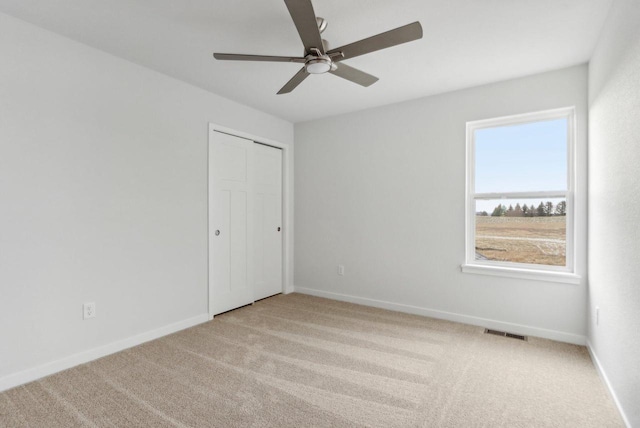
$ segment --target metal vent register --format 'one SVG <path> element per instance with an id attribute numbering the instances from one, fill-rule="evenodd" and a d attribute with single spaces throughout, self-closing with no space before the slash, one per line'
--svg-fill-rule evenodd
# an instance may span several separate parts
<path id="1" fill-rule="evenodd" d="M 484 333 L 499 336 L 515 339 L 519 340 L 526 341 L 528 340 L 527 336 L 519 335 L 516 334 L 489 329 L 485 329 Z"/>

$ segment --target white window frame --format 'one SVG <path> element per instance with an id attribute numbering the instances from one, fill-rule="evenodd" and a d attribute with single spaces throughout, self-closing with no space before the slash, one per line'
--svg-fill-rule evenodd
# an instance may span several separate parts
<path id="1" fill-rule="evenodd" d="M 566 107 L 552 110 L 467 122 L 466 129 L 466 260 L 461 269 L 466 273 L 482 274 L 578 284 L 581 277 L 576 274 L 575 209 L 576 204 L 575 187 L 575 166 L 576 116 L 575 107 Z M 567 190 L 550 190 L 525 192 L 475 193 L 475 131 L 482 129 L 552 120 L 567 119 Z M 485 260 L 476 260 L 475 243 L 476 199 L 513 199 L 535 198 L 565 198 L 567 206 L 566 211 L 566 266 L 558 266 Z"/>

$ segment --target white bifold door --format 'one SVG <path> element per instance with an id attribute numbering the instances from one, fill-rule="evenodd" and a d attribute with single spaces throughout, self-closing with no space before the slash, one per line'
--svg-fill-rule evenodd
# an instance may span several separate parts
<path id="1" fill-rule="evenodd" d="M 255 143 L 250 140 L 218 132 L 212 132 L 210 143 L 210 169 L 209 198 L 210 220 L 209 228 L 210 306 L 214 315 L 251 303 L 282 291 L 282 150 Z"/>

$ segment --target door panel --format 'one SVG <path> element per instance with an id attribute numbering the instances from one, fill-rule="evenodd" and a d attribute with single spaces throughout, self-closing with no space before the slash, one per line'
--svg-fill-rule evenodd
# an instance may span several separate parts
<path id="1" fill-rule="evenodd" d="M 282 292 L 282 231 L 278 232 L 277 229 L 281 224 L 281 195 L 278 191 L 278 194 L 273 194 L 265 195 L 265 206 L 264 221 L 267 226 L 264 232 L 264 251 L 265 267 L 264 271 L 265 277 L 265 282 L 269 283 L 265 291 L 267 295 Z"/>
<path id="2" fill-rule="evenodd" d="M 258 144 L 254 146 L 254 183 L 255 206 L 254 226 L 255 234 L 254 246 L 255 300 L 261 299 L 282 292 L 282 203 L 282 151 L 276 148 Z"/>
<path id="3" fill-rule="evenodd" d="M 254 144 L 252 141 L 222 133 L 212 132 L 209 155 L 212 168 L 210 176 L 210 233 L 209 242 L 211 251 L 209 263 L 212 284 L 209 303 L 215 315 L 251 303 L 253 299 L 253 281 L 251 269 L 253 256 L 253 222 L 249 220 L 252 209 L 252 149 Z"/>
<path id="4" fill-rule="evenodd" d="M 231 220 L 229 224 L 230 246 L 230 291 L 239 290 L 249 286 L 248 282 L 247 261 L 248 252 L 247 207 L 247 192 L 234 192 L 231 196 L 231 204 L 229 212 Z"/>
<path id="5" fill-rule="evenodd" d="M 247 150 L 251 147 L 246 147 L 246 140 L 242 139 L 242 145 L 229 142 L 223 142 L 217 146 L 217 155 L 215 159 L 214 166 L 216 170 L 216 175 L 219 180 L 229 181 L 233 181 L 241 183 L 247 183 L 247 158 L 248 160 Z M 237 138 L 224 134 L 220 134 L 226 137 Z"/>
<path id="6" fill-rule="evenodd" d="M 215 226 L 220 233 L 213 241 L 214 245 L 211 246 L 211 259 L 216 261 L 214 268 L 211 272 L 213 284 L 218 286 L 215 292 L 230 292 L 230 234 L 221 232 L 229 230 L 230 208 L 230 204 L 231 192 L 223 190 L 221 191 L 215 191 L 214 198 L 215 203 L 213 205 L 215 211 L 213 217 L 216 219 Z"/>
<path id="7" fill-rule="evenodd" d="M 254 237 L 254 247 L 257 249 L 264 247 L 264 238 L 265 224 L 264 217 L 265 213 L 264 206 L 264 195 L 259 193 L 255 195 L 254 202 L 254 212 L 255 216 L 254 229 L 255 236 Z M 264 252 L 256 250 L 254 253 L 254 275 L 256 287 L 260 288 L 259 285 L 264 279 L 265 261 Z M 260 293 L 256 293 L 257 296 Z M 260 297 L 256 297 L 258 300 Z"/>

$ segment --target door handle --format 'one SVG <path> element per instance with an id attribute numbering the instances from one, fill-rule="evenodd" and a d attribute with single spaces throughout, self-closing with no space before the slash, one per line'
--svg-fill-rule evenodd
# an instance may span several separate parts
<path id="1" fill-rule="evenodd" d="M 281 227 L 278 227 L 277 230 L 279 233 L 281 231 Z"/>
<path id="2" fill-rule="evenodd" d="M 220 230 L 217 230 L 213 233 L 215 233 L 215 236 L 219 236 L 220 234 Z"/>

